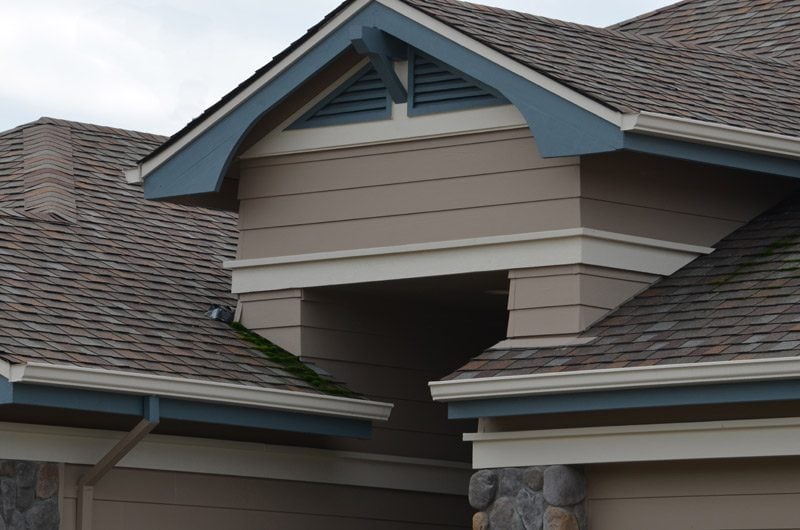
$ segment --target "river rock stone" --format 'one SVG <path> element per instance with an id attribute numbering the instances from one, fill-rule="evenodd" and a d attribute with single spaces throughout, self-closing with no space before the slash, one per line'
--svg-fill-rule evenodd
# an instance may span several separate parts
<path id="1" fill-rule="evenodd" d="M 36 487 L 36 496 L 40 499 L 46 499 L 51 497 L 58 492 L 59 482 L 59 472 L 57 464 L 48 463 L 40 465 Z"/>
<path id="2" fill-rule="evenodd" d="M 498 474 L 499 476 L 497 496 L 500 497 L 515 497 L 522 487 L 523 485 L 523 470 L 519 468 L 508 468 L 499 470 Z"/>
<path id="3" fill-rule="evenodd" d="M 542 530 L 543 518 L 545 510 L 545 503 L 543 495 L 527 488 L 523 487 L 518 494 L 515 500 L 517 510 L 521 517 L 525 530 Z"/>
<path id="4" fill-rule="evenodd" d="M 57 529 L 59 525 L 59 518 L 58 500 L 55 496 L 51 498 L 37 502 L 25 514 L 25 521 L 28 527 L 33 530 L 38 530 Z"/>
<path id="5" fill-rule="evenodd" d="M 516 510 L 514 501 L 508 497 L 500 497 L 495 502 L 489 514 L 489 530 L 526 530 L 523 524 L 521 516 Z"/>
<path id="6" fill-rule="evenodd" d="M 17 489 L 15 480 L 12 478 L 4 478 L 0 480 L 0 517 L 4 518 L 4 519 L 9 522 L 16 506 L 16 497 Z"/>
<path id="7" fill-rule="evenodd" d="M 544 476 L 544 472 L 543 468 L 537 466 L 528 468 L 523 471 L 522 480 L 525 486 L 534 491 L 541 491 L 543 487 Z"/>
<path id="8" fill-rule="evenodd" d="M 0 463 L 0 477 L 11 477 L 15 476 L 15 467 L 13 461 L 3 460 Z"/>
<path id="9" fill-rule="evenodd" d="M 575 517 L 570 511 L 560 508 L 551 506 L 546 509 L 544 516 L 544 523 L 543 530 L 579 530 L 578 523 Z"/>
<path id="10" fill-rule="evenodd" d="M 477 510 L 484 510 L 489 507 L 496 497 L 498 486 L 498 478 L 496 472 L 492 470 L 483 470 L 473 474 L 470 480 L 468 495 L 469 502 L 472 507 Z"/>
<path id="11" fill-rule="evenodd" d="M 14 511 L 8 523 L 8 530 L 33 530 L 28 524 L 23 515 L 18 511 Z"/>
<path id="12" fill-rule="evenodd" d="M 472 521 L 472 530 L 488 530 L 489 526 L 489 520 L 488 516 L 486 512 L 478 512 L 474 514 Z"/>
<path id="13" fill-rule="evenodd" d="M 586 496 L 586 480 L 582 473 L 574 468 L 561 465 L 556 465 L 547 468 L 544 473 L 544 481 L 543 490 L 545 499 L 548 504 L 555 506 L 569 506 L 574 505 L 584 500 Z"/>
<path id="14" fill-rule="evenodd" d="M 16 479 L 18 488 L 31 488 L 35 486 L 38 467 L 34 462 L 15 462 Z"/>

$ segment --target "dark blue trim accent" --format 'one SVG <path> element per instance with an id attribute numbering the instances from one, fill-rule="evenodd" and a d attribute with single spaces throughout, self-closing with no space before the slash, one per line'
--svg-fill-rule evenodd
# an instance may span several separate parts
<path id="1" fill-rule="evenodd" d="M 297 412 L 281 411 L 230 405 L 225 405 L 153 396 L 147 396 L 18 383 L 11 383 L 0 377 L 0 404 L 12 404 L 121 415 L 144 418 L 153 422 L 172 420 L 198 422 L 211 425 L 234 426 L 366 439 L 370 438 L 372 430 L 371 421 L 348 418 L 342 418 Z"/>
<path id="2" fill-rule="evenodd" d="M 143 414 L 144 419 L 152 423 L 158 423 L 160 420 L 160 400 L 158 396 L 147 396 L 143 398 L 144 409 Z"/>
<path id="3" fill-rule="evenodd" d="M 397 40 L 376 28 L 363 27 L 361 36 L 351 41 L 357 52 L 368 57 L 373 67 L 385 84 L 394 103 L 398 104 L 407 102 L 408 95 L 404 86 L 394 70 L 392 59 L 401 57 L 407 48 Z"/>
<path id="4" fill-rule="evenodd" d="M 413 49 L 409 52 L 408 68 L 409 72 L 409 94 L 408 115 L 412 117 L 438 113 L 510 104 L 503 96 L 490 87 L 476 80 L 461 72 L 456 71 L 439 60 Z M 418 75 L 417 58 L 434 63 L 448 79 L 438 82 L 444 92 L 436 95 L 442 96 L 439 100 L 424 102 L 418 96 L 424 95 L 418 90 L 420 82 Z M 459 97 L 459 92 L 465 91 L 464 97 Z M 447 86 L 455 84 L 448 93 Z"/>
<path id="5" fill-rule="evenodd" d="M 300 413 L 231 406 L 162 398 L 161 410 L 163 418 L 214 424 L 264 429 L 269 429 L 366 439 L 371 436 L 371 423 L 363 420 L 322 416 Z"/>
<path id="6" fill-rule="evenodd" d="M 371 3 L 271 81 L 202 133 L 151 173 L 144 182 L 145 198 L 155 199 L 214 192 L 219 190 L 225 174 L 243 139 L 260 118 L 320 70 L 351 46 L 352 39 L 360 36 L 364 27 L 375 27 L 402 41 L 413 43 L 416 48 L 487 86 L 491 86 L 517 107 L 526 119 L 537 141 L 539 151 L 545 157 L 568 156 L 612 151 L 623 148 L 623 135 L 618 127 L 511 72 L 470 50 L 380 4 Z"/>
<path id="7" fill-rule="evenodd" d="M 382 83 L 380 76 L 374 69 L 373 65 L 369 63 L 325 98 L 319 102 L 286 129 L 299 129 L 383 120 L 391 118 L 391 98 L 388 90 L 384 84 L 376 88 L 371 88 L 367 91 L 358 88 L 364 81 L 364 77 L 371 74 L 376 76 L 377 82 Z M 342 96 L 356 95 L 357 99 L 351 102 L 345 101 L 339 101 Z M 341 107 L 334 113 L 324 114 L 332 105 Z M 370 95 L 367 100 L 363 99 L 365 92 L 372 94 L 375 90 L 379 91 L 377 95 Z M 348 93 L 352 88 L 356 89 L 353 95 Z M 370 83 L 375 81 L 366 81 Z"/>
<path id="8" fill-rule="evenodd" d="M 773 401 L 800 400 L 800 380 L 726 384 L 655 388 L 519 397 L 473 400 L 448 403 L 448 418 L 455 419 L 563 413 L 610 411 L 665 407 L 766 402 Z"/>
<path id="9" fill-rule="evenodd" d="M 800 161 L 774 156 L 742 151 L 738 151 L 721 147 L 698 144 L 677 140 L 632 133 L 625 133 L 624 144 L 625 149 L 657 155 L 715 165 L 791 177 L 800 177 Z"/>

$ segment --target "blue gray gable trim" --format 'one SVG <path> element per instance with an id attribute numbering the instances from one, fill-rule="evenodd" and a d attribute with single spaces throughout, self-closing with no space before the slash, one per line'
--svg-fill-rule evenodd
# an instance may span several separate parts
<path id="1" fill-rule="evenodd" d="M 193 422 L 218 426 L 232 426 L 364 439 L 371 438 L 372 424 L 366 420 L 316 415 L 304 413 L 210 403 L 163 397 L 89 390 L 23 383 L 12 383 L 0 376 L 0 406 L 19 405 L 75 411 L 93 412 L 136 417 L 141 417 L 151 410 L 155 397 L 158 404 L 160 419 Z"/>
<path id="2" fill-rule="evenodd" d="M 273 108 L 365 34 L 365 28 L 376 28 L 467 75 L 476 81 L 494 89 L 517 108 L 525 118 L 536 140 L 540 153 L 545 157 L 576 156 L 627 149 L 737 168 L 751 169 L 794 177 L 800 176 L 800 161 L 747 153 L 723 148 L 712 149 L 696 144 L 623 133 L 617 125 L 609 122 L 483 57 L 381 4 L 371 3 L 324 39 L 311 50 L 225 116 L 212 125 L 151 173 L 144 181 L 145 198 L 156 199 L 218 192 L 225 174 L 241 142 L 264 114 Z"/>

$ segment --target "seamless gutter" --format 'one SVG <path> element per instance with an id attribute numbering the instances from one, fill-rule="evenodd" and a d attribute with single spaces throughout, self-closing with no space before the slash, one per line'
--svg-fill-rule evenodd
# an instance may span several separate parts
<path id="1" fill-rule="evenodd" d="M 800 379 L 800 357 L 773 359 L 682 364 L 550 373 L 441 381 L 428 383 L 434 401 L 446 402 L 588 392 L 593 391 L 672 387 L 676 386 L 781 380 Z"/>
<path id="2" fill-rule="evenodd" d="M 380 421 L 389 419 L 393 404 L 327 395 L 209 381 L 203 381 L 174 377 L 40 363 L 12 364 L 0 361 L 0 375 L 12 383 L 32 384 L 142 395 L 151 395 L 197 401 L 338 417 Z"/>

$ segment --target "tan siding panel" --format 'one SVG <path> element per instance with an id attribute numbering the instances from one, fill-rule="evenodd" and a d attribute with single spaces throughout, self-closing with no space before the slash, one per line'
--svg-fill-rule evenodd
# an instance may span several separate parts
<path id="1" fill-rule="evenodd" d="M 579 196 L 579 173 L 577 165 L 564 167 L 474 176 L 422 182 L 366 187 L 352 189 L 246 200 L 241 201 L 240 208 L 243 229 L 248 229 L 316 223 L 461 209 L 497 205 L 539 201 Z M 364 170 L 374 173 L 373 167 Z"/>
<path id="2" fill-rule="evenodd" d="M 592 530 L 672 530 L 676 529 L 733 530 L 800 529 L 800 512 L 796 508 L 800 499 L 800 458 L 767 458 L 758 460 L 725 460 L 705 462 L 673 462 L 590 466 L 587 471 L 589 484 L 589 512 Z"/>
<path id="3" fill-rule="evenodd" d="M 129 529 L 240 528 L 295 528 L 300 529 L 323 528 L 387 528 L 451 528 L 466 525 L 469 519 L 469 511 L 464 498 L 454 496 L 308 483 L 167 472 L 114 469 L 96 486 L 94 527 L 105 529 Z M 68 466 L 68 483 L 73 485 L 82 469 L 75 466 Z M 74 506 L 75 490 L 73 486 L 68 489 L 65 505 Z M 74 528 L 74 523 L 63 521 L 62 530 Z"/>
<path id="4" fill-rule="evenodd" d="M 533 232 L 578 227 L 580 218 L 578 198 L 541 202 L 496 206 L 461 210 L 319 224 L 243 231 L 240 236 L 239 258 L 244 259 L 376 247 Z"/>
<path id="5" fill-rule="evenodd" d="M 698 245 L 711 246 L 743 224 L 739 222 L 671 211 L 588 199 L 582 199 L 581 204 L 582 223 L 584 227 L 610 231 L 639 236 Z"/>

